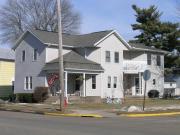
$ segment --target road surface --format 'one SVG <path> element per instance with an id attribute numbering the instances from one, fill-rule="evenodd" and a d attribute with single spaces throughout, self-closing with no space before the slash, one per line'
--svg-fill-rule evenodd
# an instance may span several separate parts
<path id="1" fill-rule="evenodd" d="M 0 135 L 180 135 L 180 117 L 170 117 L 156 118 L 158 117 L 150 118 L 105 118 L 101 119 L 89 118 L 85 118 L 63 117 L 56 117 L 39 115 L 22 113 L 8 112 L 0 111 Z"/>

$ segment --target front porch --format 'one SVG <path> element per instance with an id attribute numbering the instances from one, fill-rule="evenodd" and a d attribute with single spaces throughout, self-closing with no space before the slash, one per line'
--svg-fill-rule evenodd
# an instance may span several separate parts
<path id="1" fill-rule="evenodd" d="M 144 94 L 143 83 L 142 72 L 138 72 L 140 73 L 124 73 L 123 81 L 124 87 L 124 92 L 125 96 L 143 96 Z"/>
<path id="2" fill-rule="evenodd" d="M 88 96 L 86 92 L 92 89 L 96 89 L 96 80 L 98 73 L 95 73 L 79 72 L 65 71 L 64 74 L 64 86 L 65 94 L 64 92 L 65 97 L 73 96 L 77 96 L 84 97 Z M 49 84 L 50 93 L 53 97 L 54 96 L 58 95 L 59 91 L 59 82 L 58 78 L 54 80 L 54 81 L 50 86 Z M 55 73 L 48 73 L 47 76 L 47 80 L 50 80 L 54 75 L 58 76 L 57 72 L 53 72 Z"/>
<path id="3" fill-rule="evenodd" d="M 100 82 L 100 76 L 103 71 L 104 71 L 100 64 L 97 63 L 89 60 L 80 55 L 73 51 L 71 51 L 63 56 L 64 62 L 64 84 L 65 94 L 64 92 L 65 97 L 72 96 L 78 96 L 82 97 L 91 96 L 97 96 L 101 97 Z M 56 59 L 47 63 L 43 69 L 46 72 L 47 78 L 48 81 L 53 75 L 58 76 L 59 65 L 59 61 L 60 60 Z M 50 90 L 52 95 L 57 95 L 59 91 L 59 82 L 57 76 L 55 80 L 50 87 L 50 85 L 49 84 Z"/>

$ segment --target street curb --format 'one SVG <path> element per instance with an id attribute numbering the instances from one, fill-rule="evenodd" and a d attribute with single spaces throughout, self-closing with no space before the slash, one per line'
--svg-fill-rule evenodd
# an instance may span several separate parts
<path id="1" fill-rule="evenodd" d="M 180 112 L 171 112 L 167 113 L 155 113 L 149 114 L 151 113 L 147 114 L 121 114 L 120 116 L 130 117 L 134 118 L 139 117 L 156 117 L 167 116 L 180 115 Z"/>
<path id="2" fill-rule="evenodd" d="M 0 111 L 4 111 L 17 112 L 27 113 L 36 114 L 42 115 L 53 116 L 59 116 L 64 117 L 62 116 L 67 117 L 84 117 L 99 118 L 105 118 L 101 115 L 95 114 L 67 114 L 53 113 L 39 111 L 35 111 L 25 110 L 21 110 L 7 109 L 0 109 Z"/>
<path id="3" fill-rule="evenodd" d="M 99 118 L 103 118 L 103 116 L 102 115 L 94 114 L 67 114 L 53 113 L 46 113 L 45 111 L 44 115 L 54 116 L 58 116 L 71 117 L 86 117 Z"/>

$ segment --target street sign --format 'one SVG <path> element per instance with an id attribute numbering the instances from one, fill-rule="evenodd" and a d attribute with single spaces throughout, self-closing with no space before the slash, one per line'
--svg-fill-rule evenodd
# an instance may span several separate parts
<path id="1" fill-rule="evenodd" d="M 143 112 L 145 108 L 146 92 L 147 82 L 150 78 L 151 76 L 151 72 L 149 70 L 145 70 L 143 74 L 143 78 L 145 81 L 145 87 L 144 92 L 143 105 Z"/>
<path id="2" fill-rule="evenodd" d="M 151 76 L 151 72 L 149 70 L 145 70 L 143 74 L 143 78 L 145 81 L 149 80 Z"/>

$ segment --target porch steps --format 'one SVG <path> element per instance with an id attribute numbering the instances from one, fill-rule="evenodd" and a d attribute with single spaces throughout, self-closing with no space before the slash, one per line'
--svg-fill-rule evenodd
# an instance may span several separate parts
<path id="1" fill-rule="evenodd" d="M 46 104 L 51 104 L 56 102 L 59 98 L 59 96 L 51 96 L 47 98 L 44 102 Z"/>

